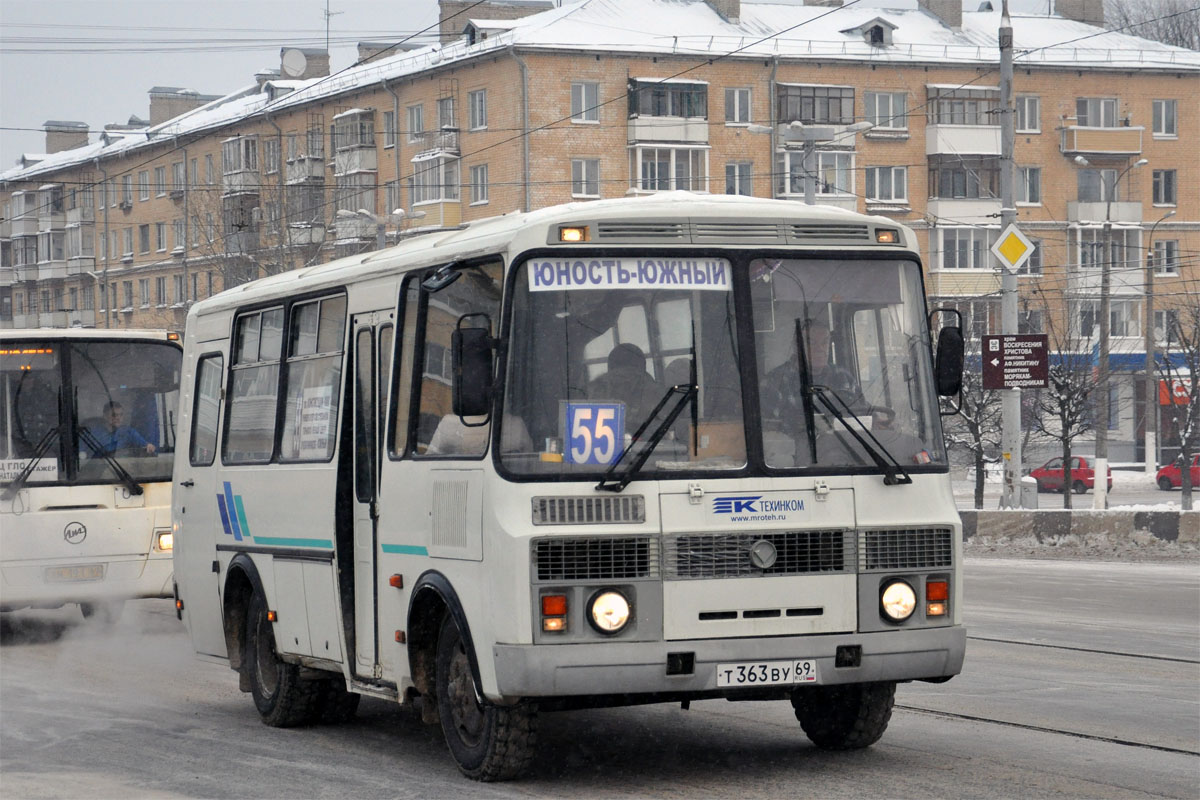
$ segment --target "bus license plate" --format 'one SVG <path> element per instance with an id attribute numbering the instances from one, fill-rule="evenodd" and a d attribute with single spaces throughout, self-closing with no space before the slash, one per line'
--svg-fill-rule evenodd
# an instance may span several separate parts
<path id="1" fill-rule="evenodd" d="M 52 567 L 46 569 L 45 578 L 46 582 L 69 582 L 102 580 L 104 576 L 104 564 L 99 564 L 74 566 Z"/>
<path id="2" fill-rule="evenodd" d="M 790 660 L 786 661 L 752 662 L 723 664 L 717 664 L 717 687 L 732 687 L 811 683 L 817 682 L 817 662 L 809 660 Z"/>

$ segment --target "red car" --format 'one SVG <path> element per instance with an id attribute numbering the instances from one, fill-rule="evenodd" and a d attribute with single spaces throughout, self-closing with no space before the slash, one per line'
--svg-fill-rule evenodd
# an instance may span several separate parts
<path id="1" fill-rule="evenodd" d="M 1032 470 L 1029 474 L 1036 479 L 1039 492 L 1062 491 L 1064 487 L 1064 471 L 1062 458 L 1055 458 Z M 1094 468 L 1089 458 L 1073 456 L 1071 462 L 1070 479 L 1066 483 L 1078 494 L 1084 493 L 1090 489 L 1094 489 Z M 1109 466 L 1107 483 L 1110 490 L 1112 486 L 1112 472 Z"/>
<path id="2" fill-rule="evenodd" d="M 1159 488 L 1165 492 L 1182 486 L 1182 471 L 1177 461 L 1163 467 L 1157 472 L 1156 479 Z M 1194 456 L 1191 468 L 1191 483 L 1194 488 L 1200 488 L 1200 454 Z"/>

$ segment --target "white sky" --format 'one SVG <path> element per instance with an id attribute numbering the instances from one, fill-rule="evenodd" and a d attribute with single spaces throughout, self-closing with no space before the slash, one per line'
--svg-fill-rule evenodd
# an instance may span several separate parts
<path id="1" fill-rule="evenodd" d="M 109 123 L 125 123 L 131 115 L 148 119 L 148 90 L 156 85 L 192 88 L 203 94 L 222 95 L 253 82 L 253 73 L 266 67 L 279 68 L 279 49 L 285 45 L 324 48 L 326 0 L 0 0 L 0 171 L 11 167 L 22 152 L 43 153 L 45 140 L 42 124 L 50 119 L 83 121 L 96 133 Z M 396 41 L 437 22 L 436 0 L 329 0 L 332 71 L 347 67 L 356 59 L 355 41 L 368 40 Z"/>

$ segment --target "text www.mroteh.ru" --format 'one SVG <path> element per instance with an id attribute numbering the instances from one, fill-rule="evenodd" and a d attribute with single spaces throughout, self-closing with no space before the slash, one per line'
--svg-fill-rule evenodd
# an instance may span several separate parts
<path id="1" fill-rule="evenodd" d="M 741 516 L 730 516 L 731 522 L 759 522 L 782 521 L 786 519 L 786 515 L 768 514 L 763 515 Z"/>

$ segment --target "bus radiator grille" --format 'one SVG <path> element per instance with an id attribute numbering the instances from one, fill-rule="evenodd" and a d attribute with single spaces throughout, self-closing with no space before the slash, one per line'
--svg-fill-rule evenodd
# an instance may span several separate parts
<path id="1" fill-rule="evenodd" d="M 859 569 L 864 572 L 938 568 L 949 568 L 953 563 L 952 528 L 929 528 L 861 530 L 860 559 Z"/>
<path id="2" fill-rule="evenodd" d="M 553 582 L 607 580 L 623 580 L 658 577 L 659 571 L 658 551 L 649 536 L 632 537 L 567 537 L 539 539 L 532 543 L 535 580 Z"/>
<path id="3" fill-rule="evenodd" d="M 645 521 L 645 498 L 640 495 L 619 495 L 603 497 L 579 497 L 575 496 L 555 497 L 533 497 L 532 502 L 532 525 L 569 525 L 590 524 L 641 523 Z"/>
<path id="4" fill-rule="evenodd" d="M 808 530 L 804 531 L 701 534 L 685 534 L 663 538 L 664 575 L 668 579 L 701 579 L 852 572 L 856 563 L 854 531 L 845 530 Z M 757 566 L 752 555 L 760 541 L 771 545 L 765 552 L 774 554 L 774 560 L 767 566 Z"/>

